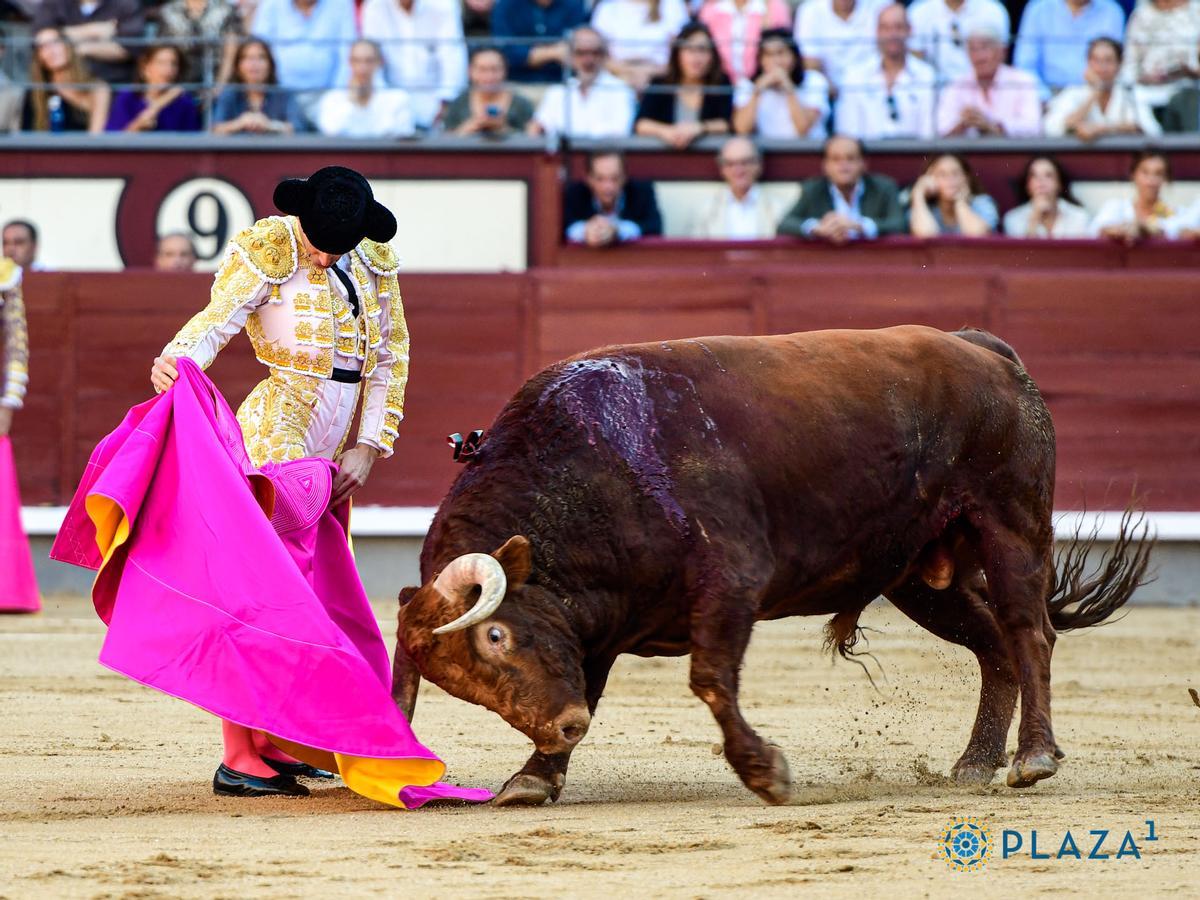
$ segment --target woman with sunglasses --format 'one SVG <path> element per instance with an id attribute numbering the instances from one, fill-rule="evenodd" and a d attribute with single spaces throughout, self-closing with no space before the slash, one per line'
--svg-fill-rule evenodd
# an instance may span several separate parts
<path id="1" fill-rule="evenodd" d="M 684 149 L 703 134 L 729 134 L 732 111 L 732 100 L 730 84 L 722 72 L 711 34 L 703 24 L 692 22 L 685 26 L 676 38 L 668 63 L 668 71 L 666 77 L 653 79 L 643 97 L 635 122 L 635 134 L 654 137 L 677 149 Z"/>

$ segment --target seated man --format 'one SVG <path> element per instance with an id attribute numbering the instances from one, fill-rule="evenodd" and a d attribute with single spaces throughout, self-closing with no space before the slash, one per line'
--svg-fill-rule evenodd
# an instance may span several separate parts
<path id="1" fill-rule="evenodd" d="M 693 236 L 699 238 L 733 240 L 750 240 L 774 237 L 780 211 L 758 184 L 762 169 L 760 153 L 754 143 L 746 137 L 734 137 L 727 140 L 718 155 L 717 161 L 724 184 L 715 194 L 693 229 Z"/>
<path id="2" fill-rule="evenodd" d="M 598 151 L 589 156 L 586 181 L 570 184 L 564 195 L 565 236 L 568 241 L 597 247 L 662 233 L 662 221 L 651 183 L 627 180 L 622 155 L 615 151 Z"/>
<path id="3" fill-rule="evenodd" d="M 853 138 L 837 135 L 828 139 L 824 147 L 822 164 L 824 175 L 803 182 L 801 197 L 779 226 L 779 233 L 829 241 L 837 245 L 861 238 L 873 239 L 881 235 L 905 232 L 906 226 L 896 183 L 888 177 L 866 172 L 865 156 L 861 143 Z"/>
<path id="4" fill-rule="evenodd" d="M 324 92 L 316 106 L 315 121 L 318 131 L 327 136 L 358 139 L 411 137 L 414 132 L 414 118 L 408 93 L 402 89 L 382 86 L 381 71 L 384 63 L 380 48 L 374 41 L 359 38 L 349 49 L 349 76 L 346 87 Z"/>
<path id="5" fill-rule="evenodd" d="M 188 235 L 182 232 L 173 232 L 161 236 L 158 240 L 154 264 L 154 268 L 159 271 L 177 271 L 189 272 L 193 270 L 197 261 L 197 255 L 191 239 Z"/>
<path id="6" fill-rule="evenodd" d="M 972 72 L 953 82 L 940 96 L 938 106 L 938 132 L 943 136 L 988 136 L 1033 137 L 1041 133 L 1041 105 L 1039 84 L 1032 74 L 1003 64 L 1009 37 L 991 26 L 973 26 L 968 35 L 966 44 Z"/>
<path id="7" fill-rule="evenodd" d="M 132 82 L 135 74 L 131 55 L 140 52 L 141 46 L 130 47 L 122 43 L 121 39 L 141 39 L 145 31 L 145 15 L 140 0 L 100 0 L 96 2 L 82 2 L 78 0 L 41 0 L 33 19 L 33 31 L 51 28 L 59 30 L 70 42 L 91 73 L 109 84 Z"/>
<path id="8" fill-rule="evenodd" d="M 510 77 L 513 81 L 554 83 L 562 81 L 563 67 L 567 60 L 568 49 L 565 38 L 571 30 L 587 22 L 589 13 L 582 0 L 497 0 L 491 18 L 492 36 L 503 49 L 508 63 Z"/>
<path id="9" fill-rule="evenodd" d="M 1121 5 L 1113 0 L 1033 0 L 1024 8 L 1020 21 L 1013 61 L 1013 65 L 1038 77 L 1041 83 L 1052 91 L 1083 83 L 1089 45 L 1097 38 L 1105 37 L 1118 42 L 1122 39 L 1125 26 L 1125 15 Z"/>
<path id="10" fill-rule="evenodd" d="M 629 86 L 605 69 L 608 53 L 607 45 L 602 35 L 590 26 L 583 26 L 571 32 L 569 68 L 572 74 L 565 84 L 552 85 L 547 89 L 528 128 L 529 133 L 537 135 L 548 132 L 570 138 L 588 138 L 597 139 L 628 136 L 632 130 L 636 106 L 636 96 Z"/>

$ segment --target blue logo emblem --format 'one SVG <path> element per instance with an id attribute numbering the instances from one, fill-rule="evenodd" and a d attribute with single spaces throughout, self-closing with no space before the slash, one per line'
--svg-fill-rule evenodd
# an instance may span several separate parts
<path id="1" fill-rule="evenodd" d="M 937 855 L 944 859 L 949 867 L 961 872 L 972 872 L 981 870 L 987 863 L 991 855 L 992 845 L 990 830 L 982 821 L 971 818 L 953 818 L 941 834 Z"/>

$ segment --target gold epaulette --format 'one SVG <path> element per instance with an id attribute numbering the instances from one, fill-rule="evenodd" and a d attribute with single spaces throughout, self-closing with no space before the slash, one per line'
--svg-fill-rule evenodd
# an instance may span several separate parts
<path id="1" fill-rule="evenodd" d="M 377 242 L 365 238 L 357 247 L 356 251 L 363 263 L 375 274 L 379 276 L 393 276 L 397 274 L 401 264 L 399 258 L 390 244 Z"/>
<path id="2" fill-rule="evenodd" d="M 274 284 L 282 284 L 294 275 L 298 268 L 298 250 L 295 236 L 288 220 L 282 217 L 273 216 L 259 220 L 251 227 L 236 235 L 232 242 L 245 264 L 265 281 Z"/>
<path id="3" fill-rule="evenodd" d="M 0 257 L 0 291 L 6 291 L 14 289 L 20 284 L 22 275 L 22 269 L 12 260 L 6 257 Z"/>

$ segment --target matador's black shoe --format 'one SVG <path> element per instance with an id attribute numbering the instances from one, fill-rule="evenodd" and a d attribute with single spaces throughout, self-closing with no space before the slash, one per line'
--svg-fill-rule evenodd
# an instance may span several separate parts
<path id="1" fill-rule="evenodd" d="M 263 756 L 263 762 L 280 774 L 297 778 L 332 779 L 336 777 L 334 773 L 302 762 L 287 762 Z"/>
<path id="2" fill-rule="evenodd" d="M 222 796 L 308 796 L 310 792 L 305 786 L 299 784 L 293 777 L 281 774 L 269 778 L 241 773 L 221 764 L 216 771 L 213 781 L 213 793 Z"/>

